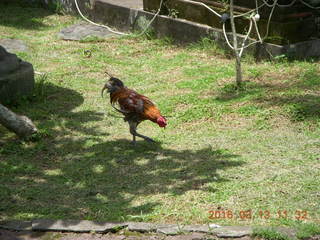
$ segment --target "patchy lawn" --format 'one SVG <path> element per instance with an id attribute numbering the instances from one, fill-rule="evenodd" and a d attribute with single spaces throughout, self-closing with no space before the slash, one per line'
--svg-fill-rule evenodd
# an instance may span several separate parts
<path id="1" fill-rule="evenodd" d="M 32 219 L 36 218 L 101 220 L 118 221 L 128 220 L 175 223 L 204 223 L 213 222 L 221 224 L 293 225 L 297 218 L 308 223 L 319 223 L 320 213 L 320 95 L 320 68 L 317 62 L 279 60 L 275 62 L 256 63 L 250 58 L 244 59 L 243 66 L 246 81 L 242 91 L 234 91 L 234 60 L 229 58 L 209 40 L 205 39 L 197 44 L 182 47 L 171 44 L 168 39 L 161 40 L 129 37 L 114 38 L 103 41 L 76 42 L 59 40 L 56 34 L 59 30 L 80 20 L 70 16 L 57 15 L 43 9 L 0 5 L 0 38 L 18 38 L 24 40 L 30 48 L 30 52 L 18 54 L 21 58 L 32 63 L 36 71 L 47 73 L 47 77 L 36 76 L 37 85 L 34 96 L 11 106 L 12 110 L 26 115 L 33 119 L 40 130 L 39 140 L 31 142 L 21 142 L 11 133 L 0 126 L 0 219 Z M 152 98 L 168 117 L 169 125 L 164 131 L 149 121 L 140 125 L 139 131 L 157 140 L 156 145 L 139 140 L 136 148 L 132 146 L 127 124 L 120 119 L 116 118 L 107 98 L 101 98 L 100 91 L 106 79 L 105 69 L 121 79 L 130 87 Z M 85 50 L 91 50 L 91 58 L 86 58 Z"/>

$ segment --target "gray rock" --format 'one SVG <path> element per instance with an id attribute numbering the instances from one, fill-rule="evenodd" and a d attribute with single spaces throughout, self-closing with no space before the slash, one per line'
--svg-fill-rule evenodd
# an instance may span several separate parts
<path id="1" fill-rule="evenodd" d="M 316 235 L 311 237 L 310 238 L 309 240 L 320 240 L 320 235 Z"/>
<path id="2" fill-rule="evenodd" d="M 190 232 L 194 232 L 211 233 L 212 231 L 212 229 L 220 227 L 220 226 L 215 224 L 211 224 L 209 225 L 187 225 L 182 227 L 183 232 L 184 231 Z"/>
<path id="3" fill-rule="evenodd" d="M 201 225 L 188 225 L 184 226 L 182 225 L 180 226 L 172 224 L 155 224 L 151 223 L 135 222 L 128 222 L 128 230 L 130 231 L 145 232 L 152 232 L 156 231 L 163 234 L 170 235 L 174 235 L 178 234 L 182 232 L 191 232 L 208 233 L 212 233 L 212 229 L 220 227 L 220 226 L 215 224 Z"/>
<path id="4" fill-rule="evenodd" d="M 30 221 L 2 221 L 4 222 L 0 222 L 0 228 L 11 230 L 19 231 L 30 230 L 32 229 L 32 222 Z"/>
<path id="5" fill-rule="evenodd" d="M 34 72 L 32 64 L 25 62 L 18 58 L 15 54 L 9 53 L 0 45 L 0 101 L 5 103 L 16 99 L 21 96 L 25 96 L 31 94 L 34 88 Z"/>
<path id="6" fill-rule="evenodd" d="M 127 224 L 121 223 L 109 223 L 97 222 L 82 220 L 34 220 L 36 221 L 32 221 L 32 230 L 43 231 L 56 231 L 79 232 L 99 232 L 103 233 L 105 232 L 116 231 L 127 226 Z"/>
<path id="7" fill-rule="evenodd" d="M 128 229 L 129 231 L 146 232 L 151 232 L 156 231 L 157 227 L 157 225 L 155 224 L 150 223 L 136 222 L 129 222 L 128 225 Z"/>
<path id="8" fill-rule="evenodd" d="M 0 77 L 6 74 L 10 73 L 19 68 L 21 61 L 16 55 L 8 52 L 7 51 L 5 48 L 0 45 Z"/>
<path id="9" fill-rule="evenodd" d="M 294 229 L 286 227 L 275 227 L 276 230 L 281 233 L 289 237 L 289 238 L 295 240 L 293 239 L 297 239 L 296 234 L 297 231 Z"/>
<path id="10" fill-rule="evenodd" d="M 173 225 L 169 224 L 167 225 L 165 224 L 161 226 L 158 225 L 157 228 L 157 233 L 161 233 L 167 235 L 176 235 L 182 233 L 183 231 L 181 227 L 177 225 L 171 224 Z"/>
<path id="11" fill-rule="evenodd" d="M 218 236 L 216 237 L 225 238 L 238 238 L 253 234 L 252 233 L 252 229 L 251 227 L 243 226 L 227 226 L 223 227 L 212 229 L 212 232 L 216 234 Z"/>
<path id="12" fill-rule="evenodd" d="M 208 238 L 204 235 L 206 234 L 200 233 L 193 233 L 191 234 L 185 234 L 177 236 L 169 236 L 164 239 L 168 240 L 208 240 Z"/>
<path id="13" fill-rule="evenodd" d="M 209 227 L 210 229 L 222 227 L 220 225 L 214 224 L 209 224 Z"/>
<path id="14" fill-rule="evenodd" d="M 0 39 L 0 45 L 1 45 L 9 52 L 15 53 L 20 52 L 27 52 L 28 50 L 28 48 L 24 41 L 17 39 Z"/>
<path id="15" fill-rule="evenodd" d="M 95 37 L 103 39 L 114 36 L 118 36 L 107 29 L 103 27 L 92 25 L 94 24 L 81 23 L 77 23 L 79 24 L 76 24 L 61 30 L 58 34 L 58 35 L 61 39 L 68 40 L 78 40 L 76 41 L 83 40 L 89 37 Z"/>

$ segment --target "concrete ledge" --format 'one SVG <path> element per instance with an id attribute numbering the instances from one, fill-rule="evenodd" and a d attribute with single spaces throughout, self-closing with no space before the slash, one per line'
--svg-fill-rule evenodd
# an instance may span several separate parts
<path id="1" fill-rule="evenodd" d="M 195 225 L 162 224 L 138 222 L 101 222 L 82 220 L 34 220 L 32 221 L 4 221 L 0 222 L 0 229 L 4 229 L 14 231 L 31 231 L 54 232 L 94 233 L 98 233 L 102 234 L 109 233 L 121 233 L 121 230 L 126 229 L 131 232 L 150 233 L 164 235 L 168 236 L 184 234 L 184 237 L 193 233 L 203 234 L 217 237 L 218 238 L 240 238 L 252 235 L 253 231 L 253 228 L 249 226 L 220 226 L 215 224 Z M 284 234 L 292 239 L 296 239 L 296 232 L 294 229 L 281 227 L 276 227 L 275 230 Z"/>
<path id="2" fill-rule="evenodd" d="M 311 57 L 315 58 L 319 58 L 320 56 L 320 39 L 316 39 L 314 40 L 306 41 L 288 45 L 284 46 L 283 47 L 283 53 L 288 55 L 288 57 L 297 58 L 301 59 Z"/>
<path id="3" fill-rule="evenodd" d="M 227 235 L 240 236 L 250 235 L 252 231 L 250 227 L 221 227 L 215 224 L 201 225 L 188 225 L 166 224 L 161 224 L 137 222 L 127 222 L 123 223 L 113 222 L 99 222 L 83 220 L 35 220 L 31 221 L 8 221 L 0 222 L 0 228 L 5 229 L 19 231 L 23 231 L 27 230 L 32 231 L 49 231 L 72 232 L 76 232 L 80 233 L 91 232 L 103 233 L 112 232 L 117 232 L 126 227 L 130 231 L 149 233 L 154 232 L 166 235 L 177 235 L 183 233 L 187 233 L 196 232 L 223 236 Z"/>
<path id="4" fill-rule="evenodd" d="M 2 221 L 4 222 L 0 222 L 0 228 L 11 230 L 18 231 L 23 231 L 32 230 L 32 221 Z"/>
<path id="5" fill-rule="evenodd" d="M 125 223 L 103 222 L 98 222 L 82 220 L 35 220 L 33 221 L 32 222 L 32 230 L 37 231 L 50 231 L 73 232 L 94 232 L 101 233 L 112 232 L 116 232 L 121 229 L 127 226 L 127 224 Z"/>
<path id="6" fill-rule="evenodd" d="M 98 23 L 101 23 L 125 32 L 140 30 L 142 29 L 138 25 L 138 20 L 142 17 L 149 20 L 155 15 L 138 8 L 130 8 L 137 5 L 134 1 L 129 3 L 115 0 L 78 0 L 81 11 L 92 20 Z M 196 42 L 205 37 L 213 39 L 220 47 L 228 51 L 231 51 L 225 40 L 222 30 L 205 25 L 181 19 L 168 17 L 160 14 L 151 25 L 157 37 L 170 37 L 176 42 L 181 44 Z M 320 49 L 319 40 L 313 40 L 290 45 L 279 45 L 266 43 L 262 44 L 256 43 L 245 49 L 244 53 L 252 55 L 258 60 L 263 59 L 270 59 L 277 56 L 285 55 L 294 58 L 301 59 L 320 56 Z M 68 12 L 75 15 L 79 15 L 74 5 L 74 0 L 59 0 Z M 244 39 L 244 35 L 237 35 L 240 42 Z M 246 44 L 254 41 L 251 39 Z M 231 40 L 231 34 L 228 34 Z"/>
<path id="7" fill-rule="evenodd" d="M 166 37 L 170 37 L 176 42 L 182 44 L 197 42 L 203 38 L 208 38 L 212 39 L 222 48 L 231 51 L 225 40 L 222 30 L 205 25 L 181 19 L 168 17 L 163 15 L 158 15 L 154 21 L 150 26 L 158 38 Z M 154 14 L 142 10 L 125 7 L 120 5 L 121 3 L 117 5 L 106 0 L 94 0 L 90 10 L 88 8 L 84 10 L 89 12 L 90 18 L 97 22 L 116 28 L 121 31 L 127 32 L 132 31 L 141 31 L 141 26 L 137 25 L 139 18 L 144 18 L 149 21 L 153 18 Z M 254 44 L 246 49 L 244 53 L 254 55 L 257 59 L 262 59 L 285 54 L 286 49 L 282 45 L 268 44 Z M 242 42 L 245 36 L 243 35 L 238 35 L 239 42 Z M 229 39 L 233 39 L 231 34 L 227 34 Z M 248 40 L 248 44 L 254 40 Z"/>

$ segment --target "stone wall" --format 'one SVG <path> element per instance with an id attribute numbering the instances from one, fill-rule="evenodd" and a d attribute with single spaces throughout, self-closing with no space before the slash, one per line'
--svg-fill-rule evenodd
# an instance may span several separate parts
<path id="1" fill-rule="evenodd" d="M 35 1 L 40 2 L 42 5 L 57 11 L 63 11 L 64 13 L 75 14 L 77 13 L 77 11 L 74 0 L 32 0 Z M 77 0 L 77 2 L 83 14 L 86 14 L 84 15 L 90 14 L 90 10 L 92 7 L 94 0 Z"/>
<path id="2" fill-rule="evenodd" d="M 319 38 L 320 27 L 319 23 L 318 10 L 312 9 L 298 2 L 290 7 L 282 7 L 276 6 L 272 15 L 271 23 L 269 28 L 267 42 L 271 43 L 285 45 L 305 41 L 312 39 Z M 164 0 L 162 12 L 172 17 L 176 17 L 199 23 L 208 25 L 215 28 L 222 29 L 222 24 L 219 18 L 203 6 L 182 0 Z M 259 9 L 260 19 L 258 23 L 260 36 L 264 36 L 267 32 L 268 21 L 272 7 L 264 6 Z M 238 0 L 236 3 L 235 10 L 236 14 L 241 14 L 255 9 L 255 1 L 249 0 Z M 228 11 L 226 5 L 217 0 L 193 0 L 196 1 L 205 3 L 216 11 L 221 14 Z M 237 32 L 245 35 L 248 29 L 249 23 L 248 19 L 244 18 L 237 18 L 236 24 Z M 144 10 L 150 12 L 155 12 L 159 7 L 160 0 L 144 0 Z M 288 4 L 292 2 L 291 0 L 280 0 L 280 4 Z M 251 37 L 257 38 L 258 36 L 254 29 Z M 258 0 L 258 6 L 264 5 L 262 0 Z M 226 25 L 227 31 L 231 30 L 229 24 Z"/>

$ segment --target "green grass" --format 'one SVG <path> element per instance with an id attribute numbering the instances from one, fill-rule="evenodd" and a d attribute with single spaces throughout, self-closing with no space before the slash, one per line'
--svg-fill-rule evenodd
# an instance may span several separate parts
<path id="1" fill-rule="evenodd" d="M 125 37 L 102 40 L 91 39 L 81 42 L 59 40 L 56 34 L 61 29 L 80 20 L 74 17 L 57 15 L 43 9 L 11 6 L 1 6 L 0 38 L 18 38 L 24 40 L 30 48 L 30 52 L 17 55 L 33 64 L 36 71 L 46 73 L 46 77 L 36 75 L 36 89 L 33 97 L 10 106 L 12 110 L 30 117 L 41 131 L 34 141 L 21 141 L 0 126 L 0 220 L 45 218 L 60 219 L 80 219 L 117 221 L 128 220 L 178 223 L 209 223 L 248 225 L 294 225 L 299 220 L 306 223 L 319 223 L 320 157 L 320 128 L 319 65 L 315 62 L 288 62 L 284 61 L 255 63 L 247 57 L 243 63 L 245 82 L 242 89 L 236 90 L 234 86 L 234 60 L 226 57 L 211 41 L 205 40 L 187 47 L 173 45 L 167 40 Z M 132 147 L 127 124 L 120 119 L 116 118 L 107 98 L 100 98 L 100 91 L 106 79 L 105 70 L 122 79 L 127 86 L 150 97 L 168 117 L 169 125 L 164 131 L 149 121 L 142 123 L 138 131 L 155 139 L 156 144 L 139 141 L 136 147 Z M 231 210 L 234 218 L 209 219 L 210 211 Z M 251 218 L 241 217 L 241 212 L 250 210 Z M 306 211 L 307 219 L 299 218 L 302 211 Z M 287 216 L 279 215 L 278 211 L 287 211 Z M 87 49 L 92 53 L 90 58 L 86 53 Z"/>
<path id="2" fill-rule="evenodd" d="M 312 223 L 304 223 L 298 222 L 292 225 L 296 227 L 294 229 L 290 229 L 281 227 L 254 227 L 252 237 L 258 237 L 267 240 L 281 240 L 302 239 L 308 239 L 313 236 L 319 235 L 320 233 L 320 225 L 319 225 Z"/>
<path id="3" fill-rule="evenodd" d="M 318 224 L 310 223 L 308 224 L 299 224 L 297 227 L 298 231 L 297 233 L 297 237 L 300 239 L 306 239 L 313 236 L 318 235 L 320 235 L 320 226 Z"/>
<path id="4" fill-rule="evenodd" d="M 282 233 L 273 228 L 259 228 L 254 230 L 253 237 L 259 237 L 266 240 L 290 240 L 290 237 L 285 234 Z"/>

